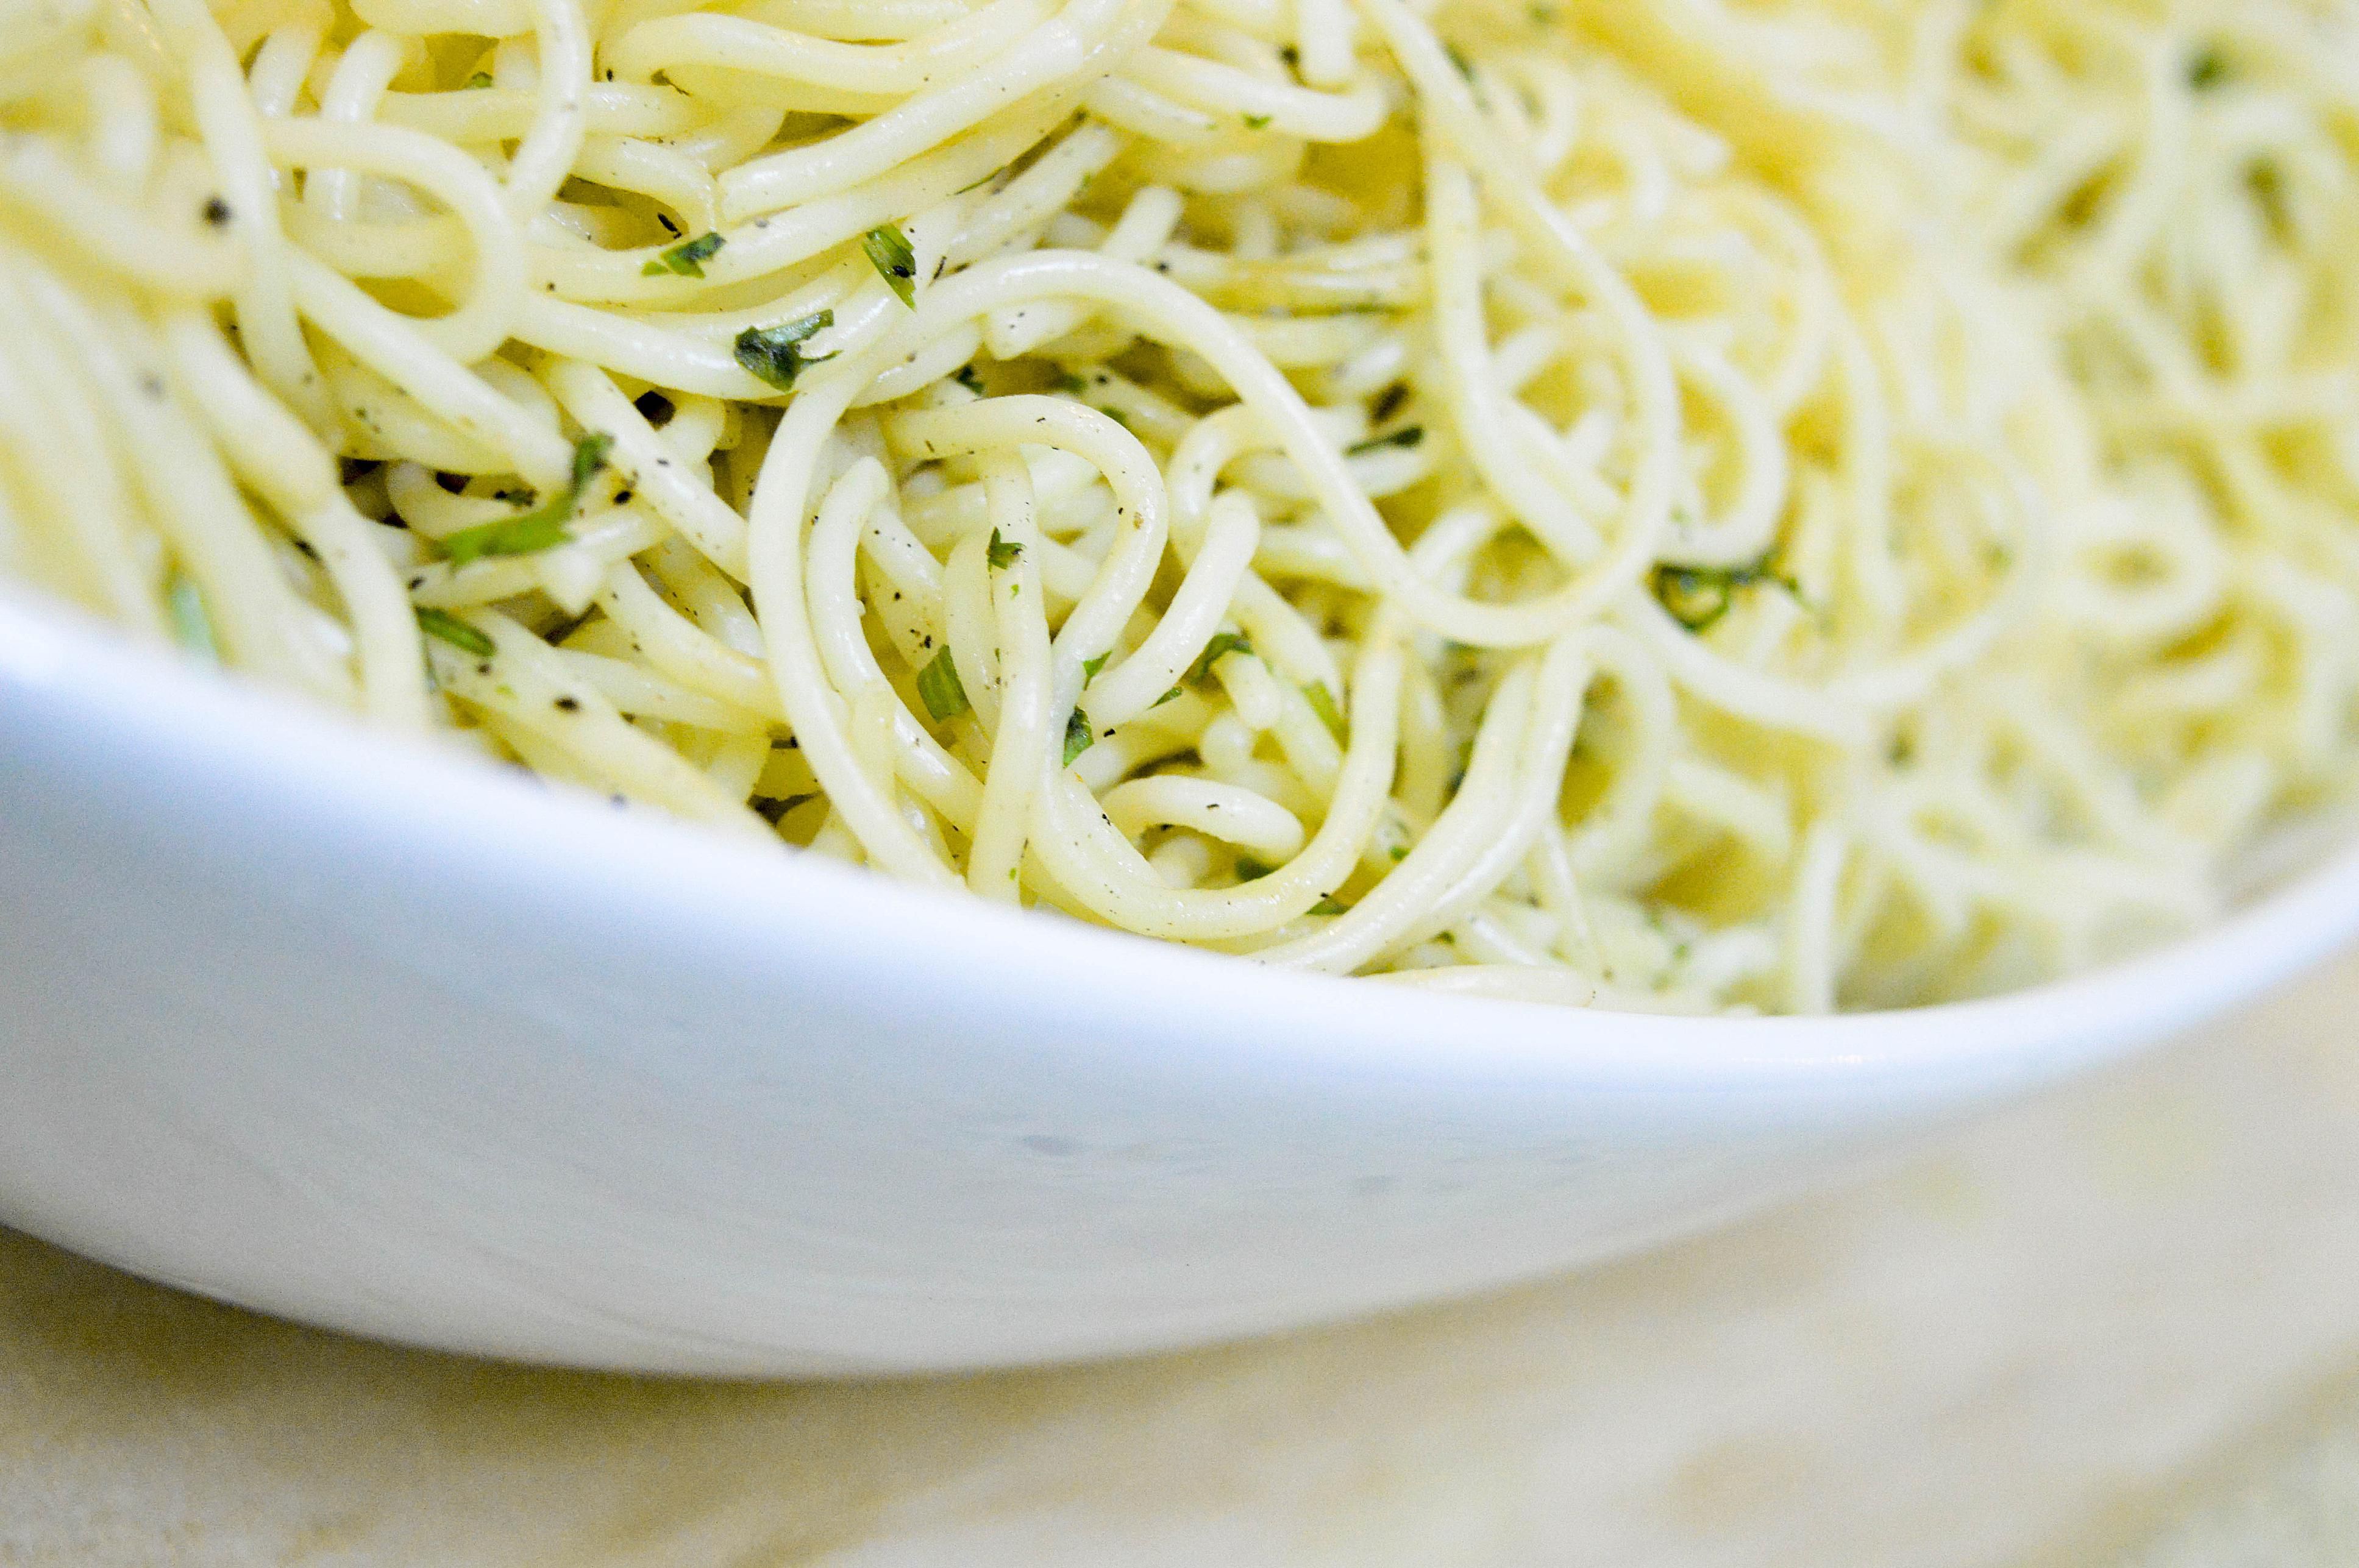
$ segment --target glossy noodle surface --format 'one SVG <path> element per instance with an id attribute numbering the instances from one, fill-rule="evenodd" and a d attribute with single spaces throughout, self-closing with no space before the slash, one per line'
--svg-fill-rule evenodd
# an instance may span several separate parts
<path id="1" fill-rule="evenodd" d="M 748 856 L 821 853 L 914 882 L 1286 965 L 1473 992 L 1617 1008 L 1813 1011 L 1979 993 L 2077 968 L 2213 919 L 2223 869 L 2274 823 L 2334 805 L 2359 763 L 2359 6 L 2287 0 L 1491 4 L 1345 0 L 34 0 L 0 8 L 0 568 L 154 643 L 406 734 L 732 835 Z"/>

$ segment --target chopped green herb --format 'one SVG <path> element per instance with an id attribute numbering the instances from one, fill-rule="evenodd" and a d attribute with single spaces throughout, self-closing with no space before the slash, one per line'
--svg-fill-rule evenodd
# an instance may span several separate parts
<path id="1" fill-rule="evenodd" d="M 1106 663 L 1111 653 L 1102 653 L 1094 657 L 1084 661 L 1082 666 L 1084 673 L 1085 685 L 1095 677 Z"/>
<path id="2" fill-rule="evenodd" d="M 439 639 L 479 658 L 491 656 L 497 651 L 494 641 L 473 625 L 441 609 L 420 607 L 415 611 L 417 622 L 422 633 Z"/>
<path id="3" fill-rule="evenodd" d="M 912 246 L 897 225 L 886 223 L 867 231 L 861 241 L 864 254 L 904 305 L 914 308 L 916 262 Z"/>
<path id="4" fill-rule="evenodd" d="M 960 188 L 952 194 L 963 194 L 980 188 L 991 182 L 1005 171 L 1005 166 L 999 169 L 995 169 L 965 186 Z"/>
<path id="5" fill-rule="evenodd" d="M 1256 130 L 1266 127 L 1272 122 L 1272 115 L 1246 114 L 1242 115 L 1243 122 L 1247 128 Z"/>
<path id="6" fill-rule="evenodd" d="M 2187 66 L 2187 80 L 2190 87 L 2198 91 L 2208 91 L 2222 82 L 2228 75 L 2228 63 L 2217 49 L 2206 45 L 2190 57 Z"/>
<path id="7" fill-rule="evenodd" d="M 920 698 L 934 722 L 945 722 L 971 710 L 971 702 L 964 690 L 950 649 L 944 645 L 919 672 L 915 684 Z"/>
<path id="8" fill-rule="evenodd" d="M 453 566 L 462 566 L 484 557 L 507 557 L 535 554 L 569 541 L 572 536 L 565 525 L 565 516 L 545 508 L 517 518 L 502 520 L 460 531 L 445 537 L 440 544 Z"/>
<path id="9" fill-rule="evenodd" d="M 1059 390 L 1076 396 L 1085 394 L 1089 384 L 1085 379 L 1077 373 L 1068 372 L 1061 373 L 1056 384 Z"/>
<path id="10" fill-rule="evenodd" d="M 1065 731 L 1061 764 L 1069 767 L 1095 742 L 1090 719 L 1084 711 L 1077 708 L 1069 718 Z"/>
<path id="11" fill-rule="evenodd" d="M 979 396 L 985 395 L 985 387 L 971 363 L 960 367 L 952 377 L 962 386 Z"/>
<path id="12" fill-rule="evenodd" d="M 1246 882 L 1259 880 L 1272 874 L 1274 868 L 1253 858 L 1241 856 L 1235 860 L 1235 874 L 1239 882 Z"/>
<path id="13" fill-rule="evenodd" d="M 720 251 L 726 243 L 724 237 L 716 232 L 710 232 L 667 249 L 643 265 L 642 276 L 659 276 L 667 273 L 698 278 L 705 276 L 703 264 Z"/>
<path id="14" fill-rule="evenodd" d="M 1372 437 L 1352 444 L 1344 449 L 1346 455 L 1355 455 L 1385 448 L 1412 449 L 1420 444 L 1426 433 L 1420 425 L 1410 425 L 1385 434 Z"/>
<path id="15" fill-rule="evenodd" d="M 1021 543 L 1004 541 L 998 529 L 994 527 L 986 547 L 986 561 L 992 569 L 1004 570 L 1014 567 L 1023 555 L 1025 547 Z"/>
<path id="16" fill-rule="evenodd" d="M 1444 48 L 1451 64 L 1462 77 L 1471 82 L 1474 75 L 1473 64 L 1456 45 L 1446 43 Z"/>
<path id="17" fill-rule="evenodd" d="M 568 489 L 532 512 L 456 532 L 439 541 L 443 553 L 455 567 L 484 557 L 530 555 L 569 541 L 572 536 L 566 527 L 592 480 L 605 465 L 613 437 L 598 431 L 577 441 Z"/>
<path id="18" fill-rule="evenodd" d="M 1233 652 L 1249 654 L 1253 652 L 1250 641 L 1242 633 L 1223 632 L 1215 634 L 1183 677 L 1185 684 L 1201 685 L 1209 677 L 1214 665 L 1222 658 Z"/>
<path id="19" fill-rule="evenodd" d="M 219 663 L 218 648 L 208 611 L 194 581 L 175 572 L 168 592 L 168 610 L 174 638 L 185 650 L 212 663 Z"/>
<path id="20" fill-rule="evenodd" d="M 464 90 L 475 90 L 487 89 L 494 86 L 494 78 L 487 72 L 478 70 L 471 75 L 463 85 Z"/>
<path id="21" fill-rule="evenodd" d="M 1182 687 L 1176 686 L 1170 688 L 1152 704 L 1151 708 L 1162 706 L 1180 697 L 1182 694 Z"/>
<path id="22" fill-rule="evenodd" d="M 1112 406 L 1098 406 L 1097 410 L 1127 430 L 1132 428 L 1132 422 L 1128 415 L 1122 410 Z"/>
<path id="23" fill-rule="evenodd" d="M 1777 584 L 1799 598 L 1796 584 L 1775 569 L 1777 553 L 1774 548 L 1752 562 L 1732 567 L 1656 566 L 1651 578 L 1652 591 L 1667 611 L 1690 633 L 1701 633 L 1727 614 L 1737 589 L 1767 582 Z"/>
<path id="24" fill-rule="evenodd" d="M 1301 688 L 1310 706 L 1325 726 L 1340 743 L 1347 734 L 1344 719 L 1333 695 L 1323 682 L 1314 682 Z"/>
<path id="25" fill-rule="evenodd" d="M 1408 846 L 1396 844 L 1389 847 L 1387 851 L 1389 858 L 1393 862 L 1397 863 L 1405 860 L 1410 851 Z"/>
<path id="26" fill-rule="evenodd" d="M 801 344 L 833 323 L 832 310 L 822 309 L 810 315 L 770 328 L 747 328 L 734 341 L 734 358 L 753 376 L 781 391 L 791 390 L 800 372 L 808 366 L 835 357 L 832 354 L 813 356 L 804 354 Z"/>
<path id="27" fill-rule="evenodd" d="M 1323 897 L 1310 909 L 1309 914 L 1318 915 L 1339 915 L 1346 913 L 1347 907 L 1331 894 Z"/>

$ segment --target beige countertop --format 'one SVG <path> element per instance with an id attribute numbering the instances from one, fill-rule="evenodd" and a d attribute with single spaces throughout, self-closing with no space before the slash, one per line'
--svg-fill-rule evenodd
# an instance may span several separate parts
<path id="1" fill-rule="evenodd" d="M 1662 1252 L 1496 1297 L 1249 1346 L 1069 1371 L 864 1386 L 778 1387 L 665 1383 L 502 1368 L 346 1340 L 186 1298 L 0 1232 L 0 1564 L 484 1564 L 1103 1568 L 1537 1568 L 1551 1564 L 1943 1568 L 2010 1563 L 2293 1568 L 2359 1562 L 2359 958 L 2193 1040 L 1955 1133 L 1895 1171 Z"/>

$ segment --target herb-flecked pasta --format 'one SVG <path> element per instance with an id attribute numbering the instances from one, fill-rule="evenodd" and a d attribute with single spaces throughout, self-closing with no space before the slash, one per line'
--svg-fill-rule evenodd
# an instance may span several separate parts
<path id="1" fill-rule="evenodd" d="M 190 658 L 742 841 L 1277 964 L 1483 994 L 1623 1009 L 1826 1011 L 1973 994 L 2074 969 L 2212 918 L 2226 870 L 2268 827 L 2344 796 L 2359 759 L 2359 6 L 2328 0 L 31 0 L 0 8 L 0 571 Z"/>

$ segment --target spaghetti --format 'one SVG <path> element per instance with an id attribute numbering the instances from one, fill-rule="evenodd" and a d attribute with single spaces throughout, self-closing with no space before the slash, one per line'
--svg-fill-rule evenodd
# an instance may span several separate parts
<path id="1" fill-rule="evenodd" d="M 614 800 L 932 885 L 1285 965 L 1499 996 L 1636 1009 L 1817 1011 L 1971 994 L 2081 967 L 2212 917 L 2224 866 L 2267 826 L 2344 795 L 2359 762 L 2359 11 L 2322 1 L 1555 0 L 33 0 L 0 10 L 0 568 L 159 645 Z"/>

